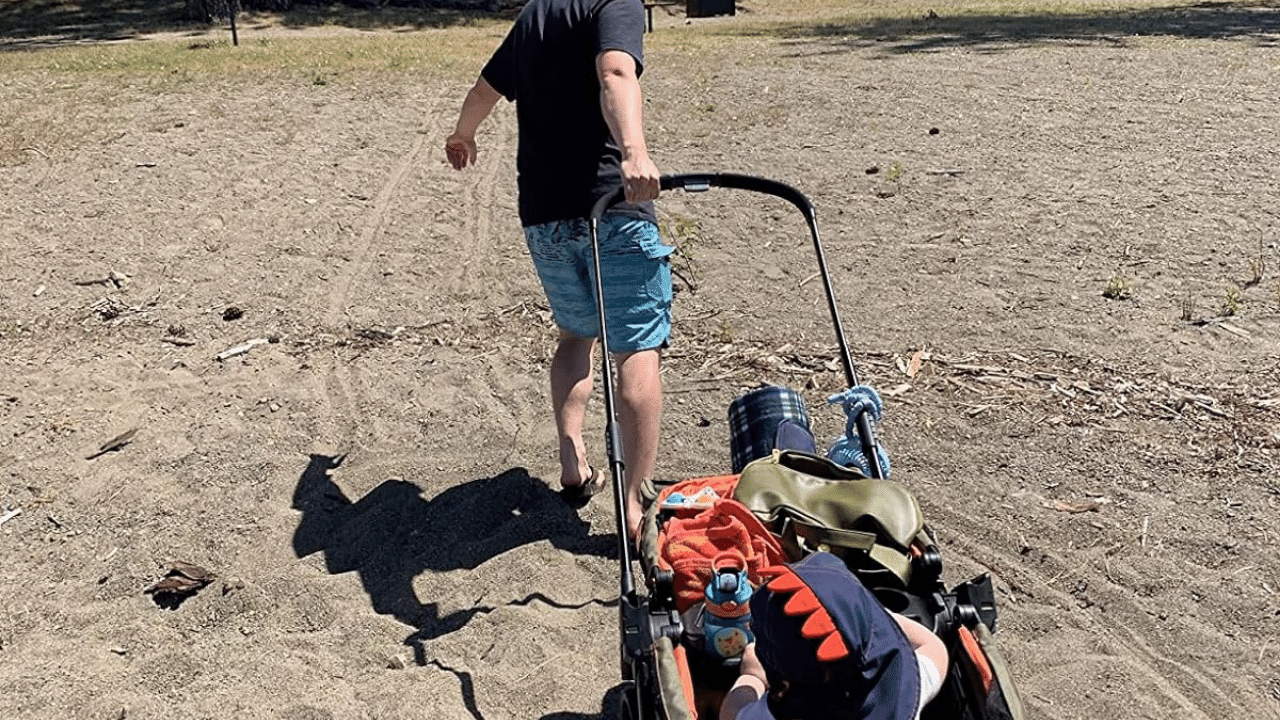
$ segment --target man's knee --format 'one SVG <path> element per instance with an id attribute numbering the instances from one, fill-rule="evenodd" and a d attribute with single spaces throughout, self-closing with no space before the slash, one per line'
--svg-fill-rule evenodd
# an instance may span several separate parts
<path id="1" fill-rule="evenodd" d="M 642 372 L 648 371 L 651 367 L 655 369 L 660 365 L 661 353 L 661 348 L 652 348 L 643 350 L 612 353 L 619 367 L 630 367 Z"/>
<path id="2" fill-rule="evenodd" d="M 589 346 L 593 346 L 596 341 L 594 337 L 584 337 L 576 334 L 562 327 L 558 327 L 558 339 L 561 344 L 579 344 Z"/>
<path id="3" fill-rule="evenodd" d="M 656 349 L 616 354 L 615 358 L 619 372 L 619 386 L 622 402 L 635 407 L 647 407 L 660 401 L 661 388 L 660 373 L 660 351 Z"/>

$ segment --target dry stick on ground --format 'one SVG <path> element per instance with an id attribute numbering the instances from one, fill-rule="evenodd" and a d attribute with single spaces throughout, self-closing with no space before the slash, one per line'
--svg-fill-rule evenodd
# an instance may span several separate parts
<path id="1" fill-rule="evenodd" d="M 2 525 L 15 517 L 19 515 L 23 512 L 21 508 L 14 508 L 0 517 L 0 525 Z"/>
<path id="2" fill-rule="evenodd" d="M 1046 586 L 1051 586 L 1060 580 L 1076 573 L 1093 563 L 1099 556 L 1095 555 L 1090 557 L 1080 564 L 1061 573 L 1046 581 Z M 1123 547 L 1124 543 L 1116 543 L 1108 548 L 1100 554 L 1101 559 L 1105 559 L 1117 550 Z"/>
<path id="3" fill-rule="evenodd" d="M 119 449 L 131 442 L 138 429 L 139 428 L 131 428 L 101 445 L 97 451 L 86 456 L 86 460 L 92 460 L 102 455 Z"/>

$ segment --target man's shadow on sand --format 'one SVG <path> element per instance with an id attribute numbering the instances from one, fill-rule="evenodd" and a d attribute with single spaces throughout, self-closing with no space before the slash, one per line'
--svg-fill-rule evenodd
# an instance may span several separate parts
<path id="1" fill-rule="evenodd" d="M 543 716 L 540 720 L 618 720 L 621 716 L 621 708 L 622 696 L 627 687 L 621 684 L 615 686 L 608 691 L 602 699 L 600 712 L 595 714 L 588 714 L 565 712 L 551 713 Z M 655 703 L 659 699 L 655 698 Z"/>
<path id="2" fill-rule="evenodd" d="M 303 513 L 292 542 L 298 558 L 323 551 L 327 570 L 335 574 L 356 571 L 377 613 L 390 615 L 416 630 L 404 642 L 413 648 L 418 665 L 426 664 L 423 643 L 462 628 L 474 616 L 494 608 L 474 607 L 441 616 L 438 604 L 420 599 L 413 590 L 413 580 L 424 571 L 470 570 L 503 553 L 526 544 L 547 540 L 555 547 L 572 553 L 617 558 L 616 534 L 589 534 L 589 526 L 556 492 L 522 468 L 513 468 L 493 477 L 466 482 L 427 500 L 418 486 L 404 480 L 389 479 L 353 503 L 334 480 L 331 473 L 341 465 L 345 456 L 312 455 L 297 484 L 291 506 Z M 569 607 L 535 592 L 512 605 L 537 601 L 558 607 Z"/>

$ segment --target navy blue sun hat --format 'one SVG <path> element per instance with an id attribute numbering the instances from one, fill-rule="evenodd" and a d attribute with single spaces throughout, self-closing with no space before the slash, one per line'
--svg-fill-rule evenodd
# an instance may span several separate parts
<path id="1" fill-rule="evenodd" d="M 769 710 L 777 720 L 804 720 L 826 718 L 838 720 L 912 720 L 918 707 L 920 694 L 919 669 L 914 651 L 899 625 L 840 559 L 826 552 L 816 552 L 789 566 L 789 570 L 755 592 L 750 605 L 758 659 L 765 670 L 771 690 L 786 686 L 785 693 L 770 693 Z"/>

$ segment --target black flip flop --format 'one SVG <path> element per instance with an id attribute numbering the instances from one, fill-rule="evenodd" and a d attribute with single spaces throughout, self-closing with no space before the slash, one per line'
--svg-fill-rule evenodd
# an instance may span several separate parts
<path id="1" fill-rule="evenodd" d="M 580 485 L 561 487 L 560 496 L 568 503 L 575 506 L 581 506 L 589 502 L 590 498 L 606 488 L 607 484 L 603 474 L 597 468 L 591 468 L 588 478 Z"/>

